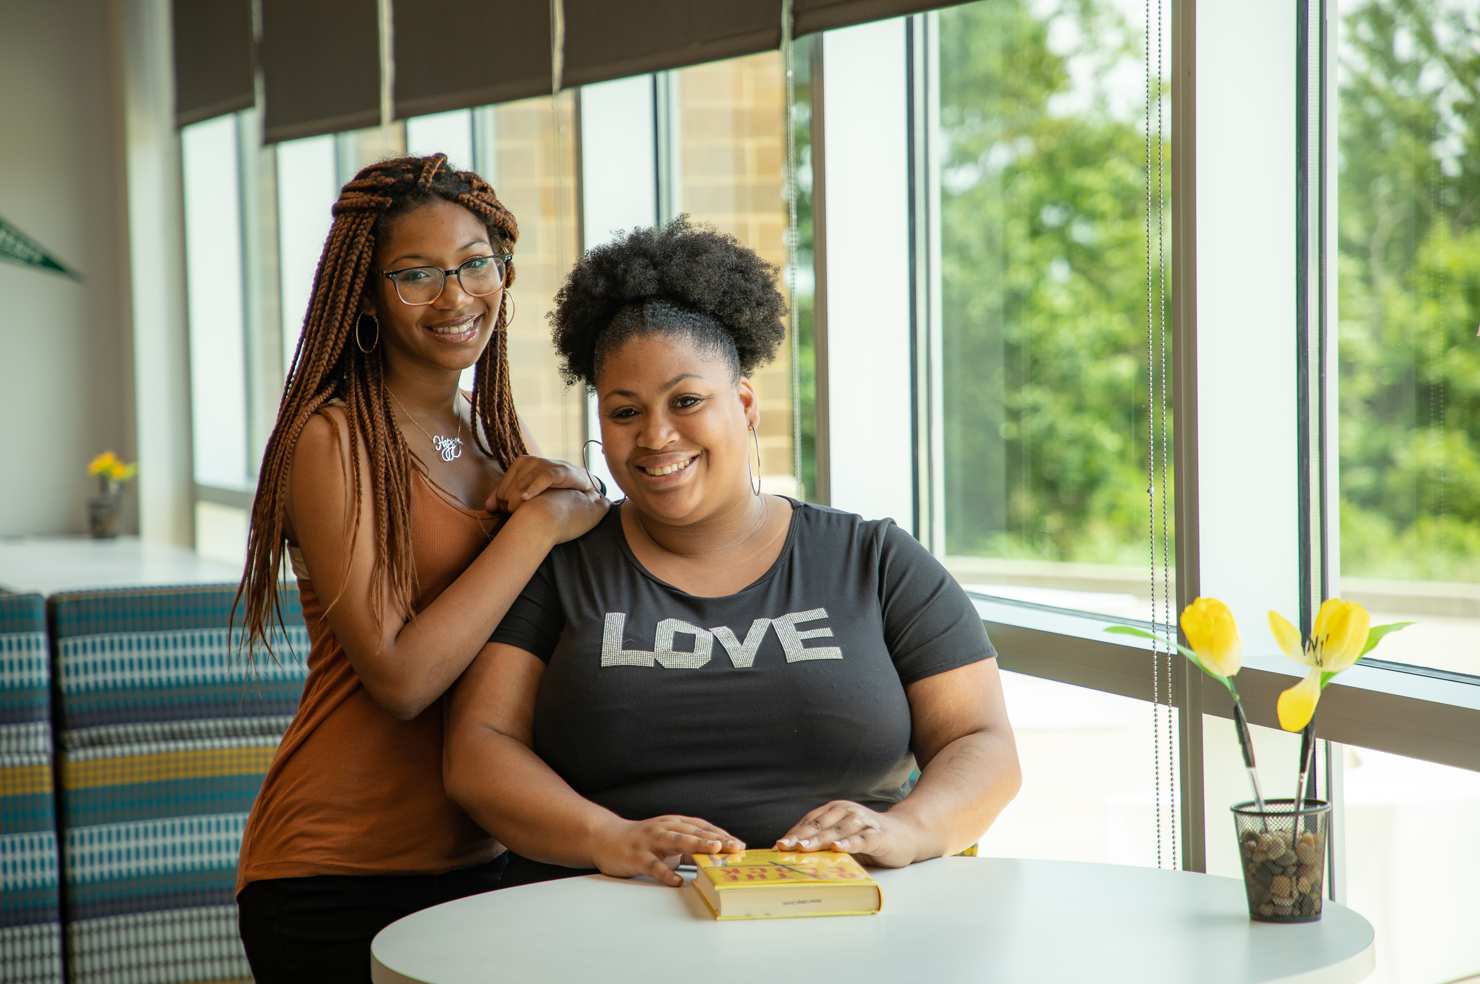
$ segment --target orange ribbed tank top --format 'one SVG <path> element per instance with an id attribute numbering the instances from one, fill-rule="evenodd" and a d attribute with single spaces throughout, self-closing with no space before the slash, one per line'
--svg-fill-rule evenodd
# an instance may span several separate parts
<path id="1" fill-rule="evenodd" d="M 439 873 L 485 863 L 503 849 L 445 795 L 442 774 L 444 700 L 436 701 L 411 722 L 400 721 L 381 708 L 365 690 L 324 615 L 324 605 L 307 573 L 295 563 L 310 643 L 309 670 L 299 707 L 277 750 L 244 830 L 236 892 L 255 880 L 330 874 L 362 875 Z M 495 531 L 500 520 L 484 511 L 470 511 L 418 473 L 412 484 L 412 540 L 418 588 L 414 609 L 425 608 L 473 562 Z"/>

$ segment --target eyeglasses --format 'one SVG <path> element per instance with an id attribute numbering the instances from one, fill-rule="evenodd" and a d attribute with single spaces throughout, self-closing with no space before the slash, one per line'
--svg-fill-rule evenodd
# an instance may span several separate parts
<path id="1" fill-rule="evenodd" d="M 463 291 L 474 297 L 488 296 L 503 287 L 508 261 L 512 260 L 512 254 L 494 254 L 472 258 L 454 269 L 445 270 L 434 266 L 415 267 L 382 273 L 392 282 L 401 301 L 409 306 L 426 306 L 436 301 L 445 288 L 447 277 L 451 275 L 456 277 Z"/>

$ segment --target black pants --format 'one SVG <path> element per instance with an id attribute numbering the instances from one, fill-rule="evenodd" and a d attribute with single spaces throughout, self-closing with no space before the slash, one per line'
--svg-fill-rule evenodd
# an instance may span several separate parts
<path id="1" fill-rule="evenodd" d="M 507 852 L 488 864 L 439 875 L 355 876 L 330 875 L 253 881 L 239 895 L 239 928 L 256 984 L 279 984 L 349 982 L 364 984 L 370 980 L 370 943 L 382 928 L 409 914 L 448 901 L 497 889 L 509 856 Z"/>

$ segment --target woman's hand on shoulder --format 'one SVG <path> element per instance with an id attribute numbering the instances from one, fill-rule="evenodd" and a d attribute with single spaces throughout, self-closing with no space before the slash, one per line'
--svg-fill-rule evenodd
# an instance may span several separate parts
<path id="1" fill-rule="evenodd" d="M 547 535 L 552 536 L 551 545 L 563 543 L 581 536 L 596 526 L 607 513 L 610 503 L 595 491 L 577 491 L 563 488 L 547 490 L 524 504 L 517 516 L 511 517 L 510 523 L 536 522 L 544 526 Z"/>
<path id="2" fill-rule="evenodd" d="M 903 867 L 917 860 L 918 841 L 910 824 L 852 801 L 836 800 L 810 811 L 784 836 L 776 842 L 775 849 L 800 852 L 839 851 L 856 855 L 864 863 L 880 867 Z"/>
<path id="3" fill-rule="evenodd" d="M 593 835 L 590 850 L 593 863 L 602 873 L 617 877 L 647 876 L 672 887 L 682 887 L 684 880 L 674 869 L 686 858 L 696 853 L 732 853 L 744 850 L 744 844 L 720 828 L 700 819 L 675 815 L 667 815 L 640 821 L 629 821 L 616 817 Z"/>
<path id="4" fill-rule="evenodd" d="M 585 471 L 569 463 L 524 454 L 514 461 L 484 506 L 489 512 L 501 511 L 512 513 L 545 491 L 555 489 L 590 491 L 595 487 Z"/>

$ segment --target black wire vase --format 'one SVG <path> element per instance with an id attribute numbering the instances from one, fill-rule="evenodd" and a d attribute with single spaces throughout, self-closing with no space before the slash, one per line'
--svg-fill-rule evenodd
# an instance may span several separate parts
<path id="1" fill-rule="evenodd" d="M 1321 918 L 1331 806 L 1325 801 L 1305 799 L 1296 818 L 1292 799 L 1266 800 L 1262 813 L 1252 801 L 1232 806 L 1250 915 L 1256 921 L 1280 923 L 1314 922 Z"/>

